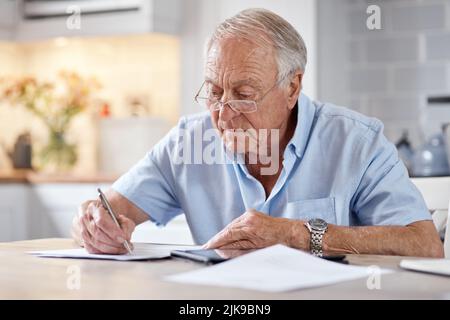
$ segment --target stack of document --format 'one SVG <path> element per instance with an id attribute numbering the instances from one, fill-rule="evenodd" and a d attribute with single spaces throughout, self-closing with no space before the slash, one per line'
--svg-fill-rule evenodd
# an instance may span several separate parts
<path id="1" fill-rule="evenodd" d="M 89 254 L 84 248 L 63 250 L 30 251 L 29 254 L 35 255 L 41 257 L 67 258 L 92 259 L 126 261 L 149 260 L 162 259 L 170 257 L 170 252 L 174 250 L 198 249 L 198 246 L 166 245 L 139 243 L 134 243 L 134 251 L 130 254 L 119 255 L 97 254 Z"/>
<path id="2" fill-rule="evenodd" d="M 400 267 L 409 270 L 422 272 L 443 275 L 450 276 L 450 259 L 423 259 L 421 260 L 402 260 L 400 263 Z"/>
<path id="3" fill-rule="evenodd" d="M 329 261 L 315 257 L 307 253 L 281 245 L 276 245 L 264 249 L 258 250 L 217 265 L 193 271 L 166 277 L 169 281 L 194 284 L 233 287 L 272 292 L 278 292 L 327 285 L 360 278 L 368 278 L 373 275 L 374 269 L 369 267 L 351 266 Z M 390 272 L 387 270 L 377 269 L 378 274 Z"/>

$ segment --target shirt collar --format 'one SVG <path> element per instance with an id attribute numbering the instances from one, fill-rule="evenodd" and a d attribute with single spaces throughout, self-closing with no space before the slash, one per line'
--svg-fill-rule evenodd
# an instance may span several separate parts
<path id="1" fill-rule="evenodd" d="M 315 108 L 310 99 L 306 95 L 302 94 L 297 102 L 297 123 L 295 131 L 293 136 L 288 144 L 288 147 L 293 147 L 296 155 L 300 158 L 302 157 L 306 149 L 313 123 L 315 115 Z"/>

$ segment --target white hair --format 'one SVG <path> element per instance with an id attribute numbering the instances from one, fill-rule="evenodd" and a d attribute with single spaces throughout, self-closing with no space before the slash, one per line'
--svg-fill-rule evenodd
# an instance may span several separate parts
<path id="1" fill-rule="evenodd" d="M 206 53 L 208 54 L 214 42 L 220 39 L 236 37 L 245 39 L 264 47 L 270 46 L 275 49 L 278 69 L 278 81 L 280 82 L 294 72 L 300 70 L 304 73 L 307 61 L 307 50 L 304 42 L 301 36 L 290 23 L 278 15 L 266 9 L 253 8 L 242 11 L 218 25 L 206 45 Z"/>

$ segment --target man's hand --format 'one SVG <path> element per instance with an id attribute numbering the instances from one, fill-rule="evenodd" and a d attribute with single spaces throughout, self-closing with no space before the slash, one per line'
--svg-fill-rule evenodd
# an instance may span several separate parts
<path id="1" fill-rule="evenodd" d="M 135 228 L 135 222 L 123 215 L 119 215 L 117 218 L 121 228 L 116 225 L 107 211 L 102 206 L 99 200 L 92 200 L 84 202 L 79 208 L 78 215 L 73 218 L 72 235 L 75 240 L 80 246 L 84 246 L 89 253 L 104 254 L 123 254 L 127 252 L 123 244 L 125 240 L 130 241 L 131 235 Z"/>
<path id="2" fill-rule="evenodd" d="M 294 243 L 297 248 L 300 243 L 304 243 L 304 249 L 308 249 L 307 248 L 309 234 L 304 226 L 304 231 L 301 235 L 296 233 L 303 228 L 298 228 L 297 224 L 303 224 L 302 221 L 279 218 L 275 218 L 251 209 L 233 221 L 204 245 L 205 249 L 247 249 L 262 248 L 277 244 L 284 244 L 291 247 Z"/>

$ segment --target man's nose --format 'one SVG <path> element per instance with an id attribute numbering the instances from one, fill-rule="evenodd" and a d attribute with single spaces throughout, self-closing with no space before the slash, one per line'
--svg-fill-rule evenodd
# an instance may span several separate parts
<path id="1" fill-rule="evenodd" d="M 223 121 L 228 121 L 239 115 L 239 113 L 232 109 L 228 103 L 223 103 L 225 104 L 222 104 L 219 114 L 219 118 Z"/>

